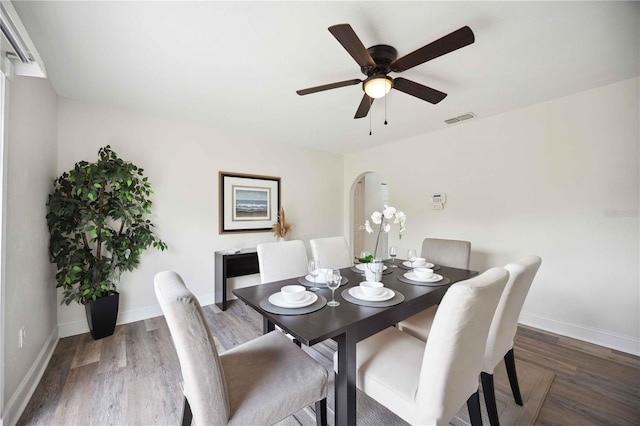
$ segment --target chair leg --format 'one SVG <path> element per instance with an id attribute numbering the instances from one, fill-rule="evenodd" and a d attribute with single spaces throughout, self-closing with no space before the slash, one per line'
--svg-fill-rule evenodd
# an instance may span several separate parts
<path id="1" fill-rule="evenodd" d="M 323 400 L 316 401 L 315 405 L 316 421 L 317 426 L 327 426 L 327 402 L 326 398 L 321 399 Z"/>
<path id="2" fill-rule="evenodd" d="M 499 426 L 499 422 L 496 403 L 494 385 L 493 375 L 485 372 L 481 373 L 482 388 L 484 396 L 485 404 L 487 411 L 488 416 L 491 426 Z"/>
<path id="3" fill-rule="evenodd" d="M 478 390 L 473 394 L 471 395 L 467 401 L 467 405 L 469 412 L 471 423 L 472 426 L 482 426 L 482 418 L 481 414 L 479 394 Z"/>
<path id="4" fill-rule="evenodd" d="M 184 399 L 183 413 L 182 420 L 182 426 L 190 426 L 192 422 L 192 412 L 188 401 L 186 397 Z"/>
<path id="5" fill-rule="evenodd" d="M 515 362 L 514 352 L 512 347 L 505 355 L 504 359 L 509 380 L 512 391 L 516 404 L 523 406 L 523 403 L 518 383 Z"/>

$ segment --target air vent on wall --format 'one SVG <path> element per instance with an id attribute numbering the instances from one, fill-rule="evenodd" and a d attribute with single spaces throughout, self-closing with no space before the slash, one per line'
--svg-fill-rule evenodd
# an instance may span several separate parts
<path id="1" fill-rule="evenodd" d="M 465 114 L 452 118 L 445 120 L 445 123 L 449 124 L 453 124 L 462 121 L 470 119 L 476 117 L 475 113 L 470 112 Z"/>

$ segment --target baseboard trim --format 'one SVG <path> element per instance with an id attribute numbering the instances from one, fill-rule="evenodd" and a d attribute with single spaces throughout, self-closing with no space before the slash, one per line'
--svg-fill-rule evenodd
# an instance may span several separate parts
<path id="1" fill-rule="evenodd" d="M 159 305 L 155 305 L 148 307 L 128 311 L 124 311 L 119 312 L 118 317 L 117 324 L 126 324 L 151 318 L 162 316 L 163 314 Z M 58 325 L 58 334 L 60 338 L 81 334 L 89 332 L 88 324 L 84 318 L 81 320 Z M 209 305 L 214 303 L 214 294 L 203 296 L 198 298 L 201 305 L 204 306 Z"/>
<path id="2" fill-rule="evenodd" d="M 38 356 L 6 406 L 4 416 L 0 420 L 0 424 L 7 425 L 12 425 L 16 424 L 41 380 L 59 340 L 58 329 L 54 328 L 48 338 Z"/>
<path id="3" fill-rule="evenodd" d="M 518 321 L 522 324 L 554 333 L 584 341 L 616 350 L 638 356 L 640 356 L 640 339 L 608 331 L 584 326 L 547 317 L 541 315 L 522 312 Z"/>

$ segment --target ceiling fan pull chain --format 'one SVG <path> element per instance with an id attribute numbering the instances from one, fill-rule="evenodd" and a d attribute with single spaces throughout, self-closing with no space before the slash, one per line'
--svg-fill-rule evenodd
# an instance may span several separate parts
<path id="1" fill-rule="evenodd" d="M 370 121 L 369 126 L 370 124 L 370 129 L 369 134 L 371 137 L 372 133 L 372 117 L 373 113 L 371 112 L 369 115 Z M 370 107 L 371 107 L 373 100 L 371 97 L 369 100 Z"/>
<path id="2" fill-rule="evenodd" d="M 384 97 L 385 99 L 385 103 L 384 101 L 385 107 L 385 116 L 384 125 L 385 125 L 389 124 L 387 122 L 387 99 L 388 95 Z"/>

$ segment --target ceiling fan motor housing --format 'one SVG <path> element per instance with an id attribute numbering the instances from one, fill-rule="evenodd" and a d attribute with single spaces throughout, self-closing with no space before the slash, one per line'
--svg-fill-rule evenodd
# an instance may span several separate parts
<path id="1" fill-rule="evenodd" d="M 365 66 L 361 67 L 362 73 L 368 77 L 375 75 L 385 75 L 391 72 L 390 64 L 397 58 L 397 50 L 391 46 L 382 44 L 369 47 L 367 50 L 372 58 L 375 62 L 376 66 Z"/>

